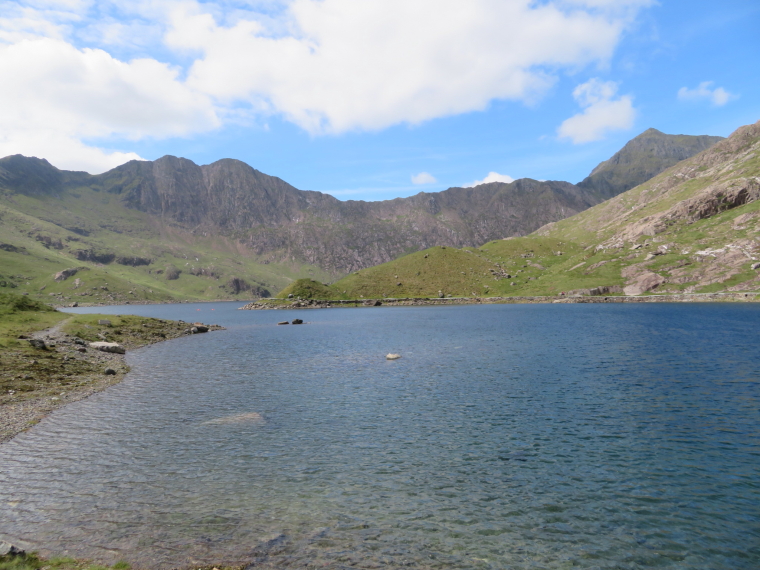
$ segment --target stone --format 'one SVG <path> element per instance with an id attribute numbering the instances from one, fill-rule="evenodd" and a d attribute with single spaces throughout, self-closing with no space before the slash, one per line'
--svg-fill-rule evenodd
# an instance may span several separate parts
<path id="1" fill-rule="evenodd" d="M 110 368 L 106 368 L 104 372 L 105 375 L 114 375 L 116 374 L 116 370 L 113 370 L 115 369 L 108 367 Z"/>
<path id="2" fill-rule="evenodd" d="M 106 319 L 100 319 L 98 322 L 99 325 L 106 326 L 111 326 L 111 321 Z"/>
<path id="3" fill-rule="evenodd" d="M 278 322 L 277 325 L 288 325 L 289 323 L 289 321 L 280 321 L 282 322 Z"/>
<path id="4" fill-rule="evenodd" d="M 201 324 L 196 324 L 190 329 L 192 334 L 205 333 L 209 330 L 208 326 Z"/>
<path id="5" fill-rule="evenodd" d="M 388 353 L 386 356 L 386 360 L 396 360 L 401 358 L 401 356 L 400 354 L 392 353 Z"/>
<path id="6" fill-rule="evenodd" d="M 287 298 L 291 299 L 292 298 L 295 296 L 291 293 L 292 294 L 288 294 Z"/>
<path id="7" fill-rule="evenodd" d="M 628 296 L 635 296 L 652 290 L 666 282 L 665 278 L 653 272 L 647 272 L 638 277 L 638 278 L 623 289 L 624 294 Z"/>
<path id="8" fill-rule="evenodd" d="M 121 354 L 125 354 L 125 350 L 122 346 L 117 343 L 107 342 L 91 342 L 89 345 L 90 347 L 103 352 Z"/>
<path id="9" fill-rule="evenodd" d="M 37 339 L 29 339 L 28 341 L 29 343 L 33 348 L 45 350 L 47 349 L 47 347 L 44 341 L 45 340 Z"/>
<path id="10" fill-rule="evenodd" d="M 293 319 L 291 324 L 296 325 L 303 324 L 303 320 L 301 319 Z"/>
<path id="11" fill-rule="evenodd" d="M 4 541 L 0 541 L 0 556 L 21 556 L 25 555 L 25 551 L 22 549 L 8 542 Z"/>
<path id="12" fill-rule="evenodd" d="M 755 270 L 760 269 L 760 263 L 753 263 L 750 267 L 751 270 Z"/>
<path id="13" fill-rule="evenodd" d="M 85 347 L 81 346 L 79 347 L 77 347 L 76 350 L 81 353 L 86 353 L 87 349 Z"/>
<path id="14" fill-rule="evenodd" d="M 69 268 L 71 269 L 66 269 L 59 272 L 54 275 L 54 281 L 59 282 L 65 280 L 74 275 L 78 272 L 78 268 Z"/>
<path id="15" fill-rule="evenodd" d="M 70 304 L 70 307 L 78 307 L 78 303 L 76 302 L 74 302 Z"/>

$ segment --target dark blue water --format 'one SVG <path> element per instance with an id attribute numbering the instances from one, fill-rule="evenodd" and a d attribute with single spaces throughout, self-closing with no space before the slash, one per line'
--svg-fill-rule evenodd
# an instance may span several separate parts
<path id="1" fill-rule="evenodd" d="M 69 405 L 0 448 L 0 536 L 22 542 L 47 554 L 64 552 L 105 562 L 126 559 L 138 566 L 169 568 L 191 564 L 257 561 L 262 568 L 590 568 L 757 569 L 760 563 L 760 306 L 747 304 L 679 305 L 508 305 L 294 311 L 238 311 L 233 303 L 96 309 L 223 324 L 228 330 L 159 344 L 128 354 L 133 369 L 124 382 L 86 400 Z M 309 322 L 302 326 L 275 326 L 277 321 L 299 317 Z M 402 353 L 402 360 L 385 361 L 387 352 Z"/>

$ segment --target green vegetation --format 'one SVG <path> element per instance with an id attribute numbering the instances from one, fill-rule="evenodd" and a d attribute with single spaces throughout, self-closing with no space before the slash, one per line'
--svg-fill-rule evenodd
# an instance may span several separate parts
<path id="1" fill-rule="evenodd" d="M 666 281 L 644 293 L 760 291 L 760 271 L 751 268 L 760 257 L 760 190 L 753 176 L 760 168 L 760 124 L 744 128 L 739 141 L 730 139 L 697 156 L 677 164 L 646 183 L 572 217 L 547 226 L 527 237 L 492 241 L 478 248 L 433 248 L 403 256 L 391 262 L 358 271 L 330 285 L 300 297 L 330 299 L 437 297 L 551 296 L 570 291 L 584 293 L 599 287 L 622 295 L 623 288 L 653 274 Z M 737 147 L 741 152 L 725 150 Z"/>
<path id="2" fill-rule="evenodd" d="M 31 400 L 54 399 L 117 380 L 118 376 L 105 377 L 103 363 L 97 352 L 74 342 L 76 338 L 86 342 L 105 340 L 118 343 L 128 349 L 183 335 L 188 325 L 184 323 L 133 316 L 73 315 L 63 313 L 28 297 L 11 293 L 2 293 L 0 297 L 0 408 L 5 404 Z M 37 348 L 28 341 L 35 333 L 54 327 L 49 339 L 45 339 L 46 348 Z M 13 426 L 3 425 L 0 431 L 0 442 L 16 433 Z M 111 324 L 100 324 L 99 320 L 108 320 Z M 119 372 L 126 372 L 128 368 L 121 366 Z"/>
<path id="3" fill-rule="evenodd" d="M 333 275 L 316 267 L 296 262 L 274 263 L 242 246 L 234 238 L 197 232 L 170 225 L 160 225 L 148 214 L 125 207 L 112 195 L 104 195 L 91 189 L 83 188 L 56 196 L 12 194 L 2 197 L 0 208 L 0 291 L 26 292 L 32 298 L 62 306 L 76 302 L 81 305 L 184 301 L 188 300 L 249 299 L 265 296 L 302 277 L 330 280 Z M 54 279 L 60 271 L 77 270 L 69 277 Z"/>
<path id="4" fill-rule="evenodd" d="M 335 294 L 333 289 L 326 285 L 308 278 L 296 280 L 280 292 L 277 296 L 279 298 L 287 298 L 291 295 L 296 298 L 307 299 L 326 299 L 333 298 Z"/>
<path id="5" fill-rule="evenodd" d="M 130 570 L 131 566 L 126 561 L 120 561 L 110 567 L 96 564 L 86 561 L 80 561 L 67 557 L 56 557 L 48 559 L 41 559 L 35 554 L 25 554 L 21 555 L 12 555 L 0 556 L 0 570 L 113 570 Z"/>

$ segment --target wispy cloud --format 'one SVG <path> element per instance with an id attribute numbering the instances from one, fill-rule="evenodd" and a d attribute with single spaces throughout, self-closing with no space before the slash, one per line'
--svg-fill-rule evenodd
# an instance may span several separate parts
<path id="1" fill-rule="evenodd" d="M 590 142 L 604 138 L 607 132 L 611 130 L 624 130 L 632 127 L 636 112 L 633 106 L 631 95 L 626 95 L 615 98 L 618 88 L 618 84 L 612 81 L 604 82 L 599 79 L 595 78 L 576 87 L 573 92 L 574 98 L 584 110 L 563 122 L 557 130 L 558 136 L 562 138 L 570 138 L 574 144 Z"/>
<path id="2" fill-rule="evenodd" d="M 680 88 L 677 95 L 678 99 L 683 101 L 692 100 L 708 100 L 715 106 L 722 106 L 734 99 L 738 98 L 738 96 L 729 92 L 722 87 L 717 87 L 713 88 L 714 81 L 706 81 L 699 84 L 699 86 L 693 89 L 685 87 Z"/>

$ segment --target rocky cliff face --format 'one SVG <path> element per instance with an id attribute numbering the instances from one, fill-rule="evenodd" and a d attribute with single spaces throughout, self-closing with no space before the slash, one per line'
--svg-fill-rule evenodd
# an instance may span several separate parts
<path id="1" fill-rule="evenodd" d="M 651 128 L 631 140 L 618 152 L 608 160 L 598 165 L 587 178 L 577 185 L 590 192 L 601 202 L 637 186 L 643 183 L 679 162 L 695 155 L 723 140 L 723 137 L 710 136 L 668 135 Z"/>
<path id="2" fill-rule="evenodd" d="M 26 194 L 73 192 L 82 187 L 117 195 L 125 206 L 151 214 L 168 223 L 196 231 L 234 237 L 268 261 L 298 260 L 319 266 L 339 274 L 389 261 L 402 254 L 436 245 L 473 246 L 498 238 L 525 234 L 545 224 L 579 212 L 597 203 L 585 191 L 567 182 L 541 182 L 525 179 L 508 184 L 494 183 L 472 188 L 453 188 L 439 193 L 420 193 L 416 196 L 378 202 L 340 201 L 329 195 L 297 189 L 278 178 L 266 175 L 239 161 L 226 159 L 202 167 L 186 159 L 169 156 L 153 161 L 132 161 L 101 175 L 94 176 L 57 170 L 47 162 L 38 159 L 13 156 L 0 160 L 0 174 L 6 188 Z"/>
<path id="3" fill-rule="evenodd" d="M 546 224 L 569 217 L 596 204 L 643 177 L 650 177 L 681 156 L 688 157 L 720 137 L 672 137 L 651 129 L 630 142 L 623 150 L 601 165 L 579 186 L 564 182 L 523 179 L 509 184 L 493 183 L 471 188 L 456 188 L 379 202 L 340 201 L 329 195 L 297 189 L 278 178 L 261 173 L 241 161 L 224 159 L 202 167 L 187 159 L 166 156 L 155 161 L 131 161 L 99 176 L 59 170 L 44 160 L 17 155 L 0 159 L 0 188 L 34 196 L 73 192 L 82 187 L 117 196 L 124 206 L 153 215 L 165 224 L 176 225 L 186 230 L 234 238 L 268 262 L 300 261 L 316 265 L 337 275 L 389 261 L 400 255 L 438 245 L 459 247 L 478 246 L 491 240 L 527 234 Z"/>

